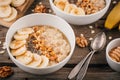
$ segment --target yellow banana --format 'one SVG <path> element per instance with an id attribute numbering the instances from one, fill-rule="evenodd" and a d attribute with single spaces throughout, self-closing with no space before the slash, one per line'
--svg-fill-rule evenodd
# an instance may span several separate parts
<path id="1" fill-rule="evenodd" d="M 120 9 L 120 1 L 113 9 L 108 16 L 105 23 L 105 28 L 110 29 L 114 28 L 120 21 L 120 11 L 119 13 Z"/>

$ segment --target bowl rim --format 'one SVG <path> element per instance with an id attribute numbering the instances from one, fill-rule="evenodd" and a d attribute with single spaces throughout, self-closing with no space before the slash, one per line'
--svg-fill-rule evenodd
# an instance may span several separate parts
<path id="1" fill-rule="evenodd" d="M 117 64 L 120 64 L 120 62 L 117 62 L 113 60 L 112 59 L 109 55 L 109 50 L 108 50 L 110 45 L 116 42 L 116 41 L 120 41 L 120 38 L 115 38 L 117 39 L 112 39 L 114 40 L 110 41 L 106 48 L 106 57 L 110 58 L 108 59 Z M 114 47 L 113 46 L 113 48 L 114 48 Z"/>
<path id="2" fill-rule="evenodd" d="M 42 13 L 31 13 L 33 14 L 26 15 L 20 18 L 13 23 L 7 32 L 6 36 L 5 41 L 7 48 L 8 56 L 9 54 L 10 58 L 11 58 L 16 61 L 14 62 L 15 61 L 13 61 L 16 65 L 16 63 L 15 62 L 17 62 L 18 63 L 24 67 L 31 69 L 36 69 L 41 70 L 53 68 L 58 66 L 64 62 L 68 59 L 69 61 L 69 57 L 70 59 L 73 54 L 75 49 L 75 34 L 71 26 L 69 25 L 71 24 L 69 24 L 63 19 L 57 16 L 52 14 Z M 7 44 L 8 40 L 7 42 L 8 38 L 7 36 L 9 36 L 8 32 L 12 29 L 12 25 L 13 27 L 15 23 L 16 25 L 17 21 L 24 19 L 26 17 L 35 16 L 36 15 L 42 15 L 40 16 L 44 15 L 53 17 L 61 20 L 65 22 L 63 23 L 67 23 L 66 24 L 72 32 L 74 38 L 73 39 L 73 46 L 72 44 L 73 47 L 70 51 L 68 56 L 64 59 L 58 63 L 54 65 L 45 67 L 45 68 L 31 67 L 21 63 L 20 61 L 16 60 L 15 57 L 11 54 L 9 46 L 9 44 Z M 61 30 L 60 29 L 60 31 L 61 31 Z"/>
<path id="3" fill-rule="evenodd" d="M 49 0 L 49 1 L 51 5 L 52 6 L 57 10 L 63 14 L 73 17 L 88 17 L 100 14 L 102 12 L 106 9 L 109 8 L 111 1 L 112 0 L 108 0 L 108 2 L 104 8 L 97 12 L 92 14 L 86 15 L 75 15 L 67 13 L 61 10 L 57 7 L 54 5 L 53 0 Z M 104 1 L 107 2 L 107 0 Z M 54 11 L 54 10 L 53 9 L 53 11 Z"/>

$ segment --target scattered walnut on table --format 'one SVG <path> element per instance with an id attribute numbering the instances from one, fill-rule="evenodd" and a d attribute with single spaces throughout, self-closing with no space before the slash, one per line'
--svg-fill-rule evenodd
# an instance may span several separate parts
<path id="1" fill-rule="evenodd" d="M 81 37 L 76 37 L 76 41 L 77 45 L 83 48 L 83 47 L 87 47 L 88 46 L 88 42 L 86 38 L 85 39 L 84 35 L 79 36 Z"/>
<path id="2" fill-rule="evenodd" d="M 47 11 L 47 9 L 45 5 L 41 4 L 37 4 L 33 11 L 35 13 L 46 13 Z"/>
<path id="3" fill-rule="evenodd" d="M 13 71 L 10 66 L 2 66 L 4 67 L 0 67 L 0 78 L 5 78 L 13 74 Z"/>

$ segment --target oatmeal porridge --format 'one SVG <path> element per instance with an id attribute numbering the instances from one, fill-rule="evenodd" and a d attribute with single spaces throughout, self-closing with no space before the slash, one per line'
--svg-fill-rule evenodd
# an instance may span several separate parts
<path id="1" fill-rule="evenodd" d="M 51 26 L 43 25 L 39 25 L 37 26 L 33 26 L 29 28 L 23 28 L 17 31 L 14 35 L 14 39 L 11 41 L 10 46 L 11 52 L 14 57 L 15 55 L 15 58 L 23 64 L 24 64 L 31 67 L 39 67 L 41 68 L 54 65 L 60 62 L 66 58 L 69 54 L 70 50 L 70 45 L 67 39 L 63 33 L 59 30 L 58 29 Z"/>

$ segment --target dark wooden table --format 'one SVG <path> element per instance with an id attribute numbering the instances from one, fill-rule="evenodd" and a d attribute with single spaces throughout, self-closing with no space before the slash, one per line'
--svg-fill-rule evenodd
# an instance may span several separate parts
<path id="1" fill-rule="evenodd" d="M 0 55 L 0 66 L 4 66 L 5 65 L 10 66 L 12 67 L 14 71 L 14 75 L 11 76 L 11 77 L 4 79 L 0 79 L 1 80 L 63 80 L 67 79 L 67 77 L 69 73 L 78 62 L 86 56 L 89 52 L 89 51 L 88 47 L 84 48 L 79 48 L 81 47 L 76 46 L 74 53 L 72 57 L 68 63 L 61 69 L 53 73 L 48 75 L 44 75 L 40 76 L 41 75 L 35 75 L 27 73 L 23 71 L 14 64 L 10 59 L 8 55 L 6 49 L 5 52 L 3 55 Z M 84 79 L 85 80 L 116 80 L 120 80 L 120 73 L 113 71 L 108 65 L 105 56 L 105 48 L 101 51 L 96 53 L 93 57 L 89 66 L 88 72 L 87 73 Z M 105 30 L 104 25 L 104 24 L 106 17 L 110 11 L 114 6 L 115 5 L 113 1 L 117 1 L 118 2 L 120 0 L 112 0 L 110 7 L 108 11 L 104 17 L 103 17 L 98 21 L 94 23 L 89 25 L 81 26 L 71 25 L 74 31 L 76 36 L 80 36 L 78 35 L 83 34 L 87 37 L 87 39 L 94 37 L 96 33 L 100 32 L 101 31 L 105 31 L 105 32 L 107 36 L 107 45 L 112 39 L 118 38 L 120 38 L 120 32 L 116 29 L 109 31 L 110 30 Z M 27 14 L 29 14 L 33 12 L 31 11 L 35 6 L 37 3 L 41 1 L 44 4 L 49 8 L 50 8 L 48 0 L 35 0 L 35 1 L 26 13 Z M 2 41 L 2 44 L 5 40 L 5 38 L 8 28 L 5 27 L 1 25 L 0 28 L 0 41 Z M 3 50 L 2 46 L 4 45 L 0 44 L 0 51 Z M 96 32 L 93 35 L 91 32 L 93 30 Z M 93 29 L 88 28 L 90 27 L 88 26 L 93 26 Z M 110 40 L 109 38 L 113 37 Z M 119 10 L 118 13 L 120 12 Z M 75 80 L 74 78 L 73 80 Z"/>

